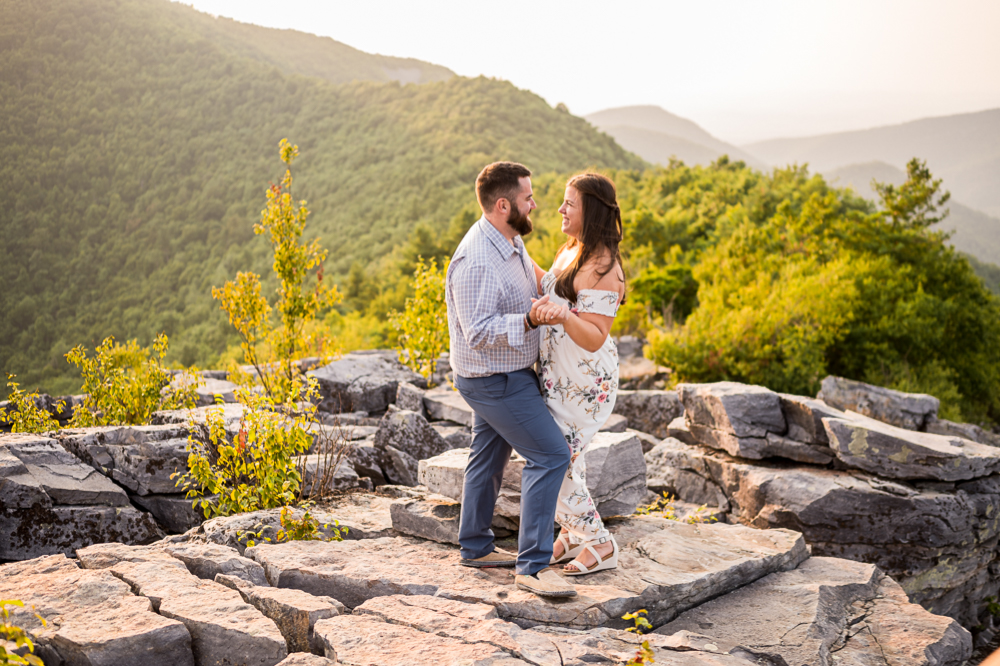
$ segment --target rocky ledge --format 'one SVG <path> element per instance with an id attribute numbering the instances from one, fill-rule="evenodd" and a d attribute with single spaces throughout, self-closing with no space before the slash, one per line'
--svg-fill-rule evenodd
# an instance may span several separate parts
<path id="1" fill-rule="evenodd" d="M 572 579 L 579 596 L 563 601 L 546 600 L 516 589 L 512 569 L 480 570 L 460 567 L 457 547 L 414 537 L 393 536 L 338 542 L 297 542 L 257 545 L 240 554 L 235 548 L 196 540 L 197 531 L 144 546 L 101 544 L 78 550 L 75 561 L 59 554 L 0 566 L 0 596 L 26 601 L 13 618 L 32 633 L 47 664 L 346 664 L 357 666 L 537 665 L 621 664 L 633 656 L 640 640 L 648 640 L 658 664 L 693 666 L 824 664 L 959 666 L 971 653 L 971 636 L 952 619 L 934 615 L 907 600 L 897 584 L 872 565 L 831 558 L 810 557 L 802 536 L 794 531 L 721 524 L 689 524 L 652 517 L 630 517 L 608 521 L 622 549 L 619 569 Z M 644 608 L 656 632 L 641 638 L 626 632 L 622 614 Z M 31 612 L 32 607 L 49 622 L 43 628 Z"/>

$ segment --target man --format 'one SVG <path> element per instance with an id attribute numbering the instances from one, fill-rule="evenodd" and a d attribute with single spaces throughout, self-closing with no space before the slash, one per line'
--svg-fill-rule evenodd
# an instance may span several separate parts
<path id="1" fill-rule="evenodd" d="M 544 403 L 533 366 L 537 360 L 539 348 L 538 322 L 530 315 L 549 297 L 538 298 L 534 266 L 520 238 L 533 229 L 529 214 L 535 207 L 528 168 L 513 162 L 499 162 L 486 166 L 477 178 L 476 190 L 483 217 L 470 229 L 452 257 L 445 282 L 451 349 L 450 362 L 454 371 L 456 387 L 475 413 L 471 452 L 465 475 L 459 539 L 463 565 L 475 567 L 516 566 L 516 585 L 542 596 L 576 597 L 576 589 L 548 567 L 552 554 L 554 516 L 558 493 L 570 461 L 570 449 Z M 522 475 L 521 513 L 517 556 L 495 549 L 491 524 L 504 470 L 513 448 L 528 461 Z"/>

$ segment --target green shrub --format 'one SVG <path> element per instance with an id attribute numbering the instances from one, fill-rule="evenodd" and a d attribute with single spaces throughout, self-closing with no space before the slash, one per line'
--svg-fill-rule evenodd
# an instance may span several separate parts
<path id="1" fill-rule="evenodd" d="M 40 433 L 59 430 L 59 423 L 48 411 L 37 406 L 38 395 L 37 390 L 27 394 L 19 389 L 19 384 L 13 381 L 16 375 L 8 374 L 7 386 L 10 391 L 9 398 L 9 411 L 5 414 L 0 411 L 0 422 L 5 423 L 10 426 L 12 432 L 35 433 Z M 58 401 L 55 408 L 60 411 L 64 408 L 64 401 Z"/>
<path id="2" fill-rule="evenodd" d="M 315 385 L 310 383 L 305 394 L 291 393 L 285 405 L 276 405 L 266 393 L 239 388 L 236 393 L 245 410 L 237 432 L 231 439 L 228 435 L 222 409 L 208 409 L 203 433 L 196 430 L 189 438 L 188 472 L 173 474 L 176 483 L 208 518 L 282 507 L 299 501 L 302 475 L 298 467 L 298 457 L 306 453 L 313 444 L 308 409 L 306 413 L 297 412 L 299 399 L 308 400 Z M 198 433 L 206 437 L 207 441 L 199 440 Z"/>
<path id="3" fill-rule="evenodd" d="M 42 660 L 33 654 L 34 650 L 34 644 L 25 630 L 13 624 L 10 618 L 10 613 L 6 606 L 23 607 L 23 602 L 19 600 L 0 600 L 0 616 L 2 616 L 2 623 L 0 623 L 0 639 L 14 644 L 17 649 L 26 648 L 27 652 L 23 656 L 10 651 L 0 642 L 0 666 L 17 664 L 21 665 L 44 666 Z M 46 626 L 46 620 L 36 613 L 35 615 L 42 625 Z"/>
<path id="4" fill-rule="evenodd" d="M 400 361 L 427 379 L 435 372 L 438 357 L 449 347 L 449 334 L 445 296 L 445 282 L 449 261 L 445 260 L 439 268 L 436 259 L 432 258 L 426 265 L 422 258 L 418 258 L 413 277 L 414 295 L 406 299 L 404 312 L 392 312 L 391 321 L 398 333 L 399 344 L 396 348 L 400 355 Z"/>
<path id="5" fill-rule="evenodd" d="M 631 613 L 628 613 L 622 616 L 623 620 L 634 622 L 634 626 L 626 629 L 626 631 L 641 635 L 653 629 L 653 627 L 646 618 L 647 612 L 644 608 Z M 648 641 L 642 641 L 634 656 L 624 666 L 643 666 L 655 663 L 655 653 Z"/>
<path id="6" fill-rule="evenodd" d="M 676 514 L 676 509 L 674 505 L 676 501 L 676 497 L 664 492 L 661 497 L 648 505 L 637 507 L 634 513 L 637 515 L 649 515 L 656 516 L 658 513 L 660 517 L 669 520 L 680 521 Z M 702 505 L 697 508 L 693 514 L 684 519 L 687 524 L 708 523 L 712 523 L 717 521 L 716 516 L 705 516 L 701 513 L 707 510 L 707 505 Z"/>
<path id="7" fill-rule="evenodd" d="M 153 412 L 166 409 L 193 408 L 195 404 L 195 385 L 183 384 L 176 388 L 170 388 L 171 374 L 162 363 L 168 347 L 168 337 L 161 333 L 154 342 L 152 351 L 139 346 L 135 339 L 119 345 L 109 336 L 97 347 L 93 356 L 88 356 L 85 347 L 79 345 L 66 354 L 66 358 L 81 370 L 83 382 L 80 392 L 86 394 L 82 404 L 76 408 L 70 426 L 75 427 L 110 425 L 135 425 L 149 423 Z"/>

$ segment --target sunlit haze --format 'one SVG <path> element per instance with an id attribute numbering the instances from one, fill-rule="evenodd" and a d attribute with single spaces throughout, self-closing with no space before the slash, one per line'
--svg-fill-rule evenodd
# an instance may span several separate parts
<path id="1" fill-rule="evenodd" d="M 654 104 L 689 118 L 724 140 L 741 143 L 784 136 L 797 136 L 889 124 L 919 118 L 1000 107 L 1000 3 L 990 0 L 884 0 L 650 1 L 550 3 L 513 1 L 495 5 L 455 0 L 342 2 L 313 0 L 197 0 L 187 3 L 202 11 L 268 27 L 289 28 L 330 37 L 364 51 L 424 60 L 445 66 L 462 75 L 499 77 L 540 95 L 552 104 L 563 102 L 578 115 L 616 106 Z"/>

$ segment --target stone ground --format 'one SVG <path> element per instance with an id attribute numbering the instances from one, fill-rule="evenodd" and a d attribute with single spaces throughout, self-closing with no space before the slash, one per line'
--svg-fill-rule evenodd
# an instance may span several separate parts
<path id="1" fill-rule="evenodd" d="M 576 666 L 623 663 L 634 655 L 640 638 L 627 632 L 623 614 L 645 608 L 656 632 L 646 635 L 659 665 L 722 666 L 830 664 L 868 666 L 961 665 L 971 653 L 971 637 L 956 622 L 909 603 L 899 586 L 873 565 L 810 556 L 802 535 L 787 529 L 756 529 L 739 525 L 686 523 L 650 516 L 608 519 L 621 549 L 619 569 L 571 579 L 579 596 L 565 600 L 546 600 L 517 589 L 511 569 L 473 569 L 460 566 L 457 546 L 400 534 L 392 526 L 392 507 L 432 496 L 422 490 L 398 489 L 399 498 L 370 494 L 351 494 L 326 509 L 348 518 L 352 510 L 366 518 L 367 538 L 328 542 L 263 543 L 240 551 L 235 518 L 211 520 L 201 528 L 144 547 L 102 543 L 75 551 L 76 559 L 55 555 L 0 566 L 0 597 L 22 599 L 49 620 L 43 629 L 28 610 L 15 612 L 14 620 L 32 630 L 46 664 L 344 664 L 354 666 Z M 242 516 L 245 524 L 261 516 Z"/>

